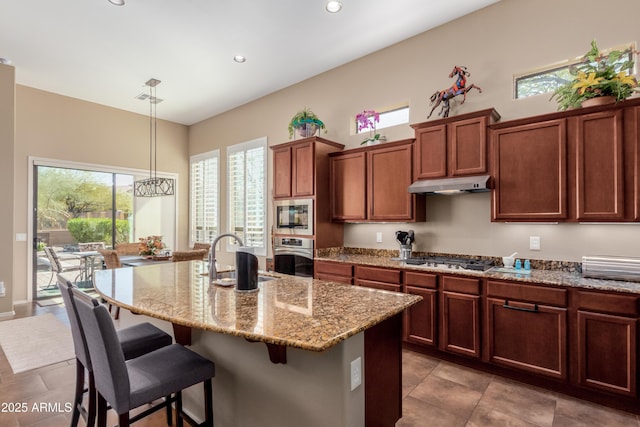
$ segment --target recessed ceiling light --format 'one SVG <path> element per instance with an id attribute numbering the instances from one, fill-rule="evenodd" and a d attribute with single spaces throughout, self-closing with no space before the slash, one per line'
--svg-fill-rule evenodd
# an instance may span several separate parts
<path id="1" fill-rule="evenodd" d="M 328 0 L 325 7 L 328 13 L 335 13 L 339 12 L 342 8 L 342 3 L 341 1 L 333 0 Z"/>
<path id="2" fill-rule="evenodd" d="M 117 6 L 121 6 L 125 5 L 125 0 L 107 0 L 112 4 Z"/>
<path id="3" fill-rule="evenodd" d="M 9 59 L 0 57 L 0 64 L 11 65 L 12 63 L 13 62 Z"/>
<path id="4" fill-rule="evenodd" d="M 234 61 L 238 63 L 242 63 L 246 62 L 246 58 L 244 56 L 240 55 L 235 55 L 233 59 Z"/>

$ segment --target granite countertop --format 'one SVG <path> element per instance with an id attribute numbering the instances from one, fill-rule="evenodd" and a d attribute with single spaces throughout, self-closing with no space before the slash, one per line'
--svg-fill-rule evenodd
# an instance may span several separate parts
<path id="1" fill-rule="evenodd" d="M 96 271 L 94 277 L 94 287 L 109 302 L 136 312 L 184 326 L 237 336 L 256 341 L 314 351 L 322 351 L 399 313 L 419 301 L 422 297 L 411 295 L 377 290 L 305 278 L 270 273 L 275 279 L 259 283 L 259 291 L 246 293 L 238 292 L 232 287 L 209 285 L 205 261 L 191 261 Z"/>
<path id="2" fill-rule="evenodd" d="M 442 273 L 521 282 L 556 286 L 575 287 L 596 290 L 633 293 L 640 294 L 640 283 L 629 281 L 596 279 L 583 277 L 579 271 L 566 271 L 562 269 L 562 263 L 556 263 L 557 269 L 533 269 L 527 274 L 513 270 L 513 272 L 505 272 L 496 267 L 485 272 L 467 270 L 463 271 L 412 265 L 391 258 L 388 251 L 361 250 L 352 252 L 348 251 L 329 251 L 321 252 L 314 259 L 320 260 L 390 268 L 426 272 Z M 548 267 L 542 264 L 538 261 L 537 265 Z"/>

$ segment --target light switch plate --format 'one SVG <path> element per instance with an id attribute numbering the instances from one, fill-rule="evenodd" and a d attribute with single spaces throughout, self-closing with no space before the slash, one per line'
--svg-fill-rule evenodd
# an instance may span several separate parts
<path id="1" fill-rule="evenodd" d="M 530 236 L 530 244 L 529 246 L 530 250 L 539 251 L 541 250 L 541 241 L 539 236 Z"/>
<path id="2" fill-rule="evenodd" d="M 376 242 L 378 243 L 382 243 L 382 232 L 376 232 Z"/>
<path id="3" fill-rule="evenodd" d="M 27 239 L 27 234 L 25 233 L 16 233 L 15 238 L 16 241 L 26 241 Z"/>
<path id="4" fill-rule="evenodd" d="M 362 369 L 361 356 L 352 361 L 350 365 L 351 385 L 351 391 L 354 391 L 357 387 L 361 385 L 362 381 Z"/>

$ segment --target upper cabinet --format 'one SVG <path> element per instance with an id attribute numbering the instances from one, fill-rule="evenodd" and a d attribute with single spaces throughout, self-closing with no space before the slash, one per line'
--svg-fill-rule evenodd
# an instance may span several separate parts
<path id="1" fill-rule="evenodd" d="M 411 125 L 415 130 L 415 140 L 414 179 L 433 179 L 458 176 L 487 174 L 488 170 L 487 141 L 487 126 L 501 118 L 493 108 L 453 117 Z"/>
<path id="2" fill-rule="evenodd" d="M 408 187 L 412 182 L 413 140 L 409 139 L 374 146 L 350 150 L 330 155 L 331 216 L 333 221 L 346 222 L 372 222 L 393 221 L 402 222 L 425 221 L 424 196 L 418 196 L 408 193 Z"/>
<path id="3" fill-rule="evenodd" d="M 640 99 L 635 99 L 614 105 L 580 109 L 500 123 L 490 126 L 490 143 L 492 154 L 491 172 L 494 179 L 494 190 L 492 194 L 492 221 L 575 221 L 616 222 L 640 220 L 639 188 L 640 156 L 638 146 L 640 131 Z"/>
<path id="4" fill-rule="evenodd" d="M 296 141 L 272 146 L 274 171 L 273 198 L 278 199 L 316 196 L 317 171 L 318 163 L 323 161 L 326 166 L 328 153 L 342 150 L 345 146 L 331 141 L 316 137 L 312 137 Z"/>

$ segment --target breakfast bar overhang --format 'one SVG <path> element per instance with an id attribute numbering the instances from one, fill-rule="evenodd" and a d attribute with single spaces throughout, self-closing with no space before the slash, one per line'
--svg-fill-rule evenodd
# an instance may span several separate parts
<path id="1" fill-rule="evenodd" d="M 110 270 L 95 271 L 94 286 L 106 301 L 136 313 L 170 322 L 179 341 L 190 341 L 190 348 L 216 363 L 216 375 L 214 379 L 214 417 L 218 426 L 307 426 L 393 426 L 401 416 L 401 355 L 402 311 L 421 300 L 417 296 L 284 275 L 275 275 L 274 279 L 262 282 L 256 292 L 238 292 L 234 288 L 210 285 L 205 262 L 189 261 Z M 201 420 L 202 399 L 195 387 L 184 394 L 184 409 Z M 142 316 L 121 315 L 123 322 L 143 322 Z M 358 387 L 358 369 L 362 385 Z"/>

